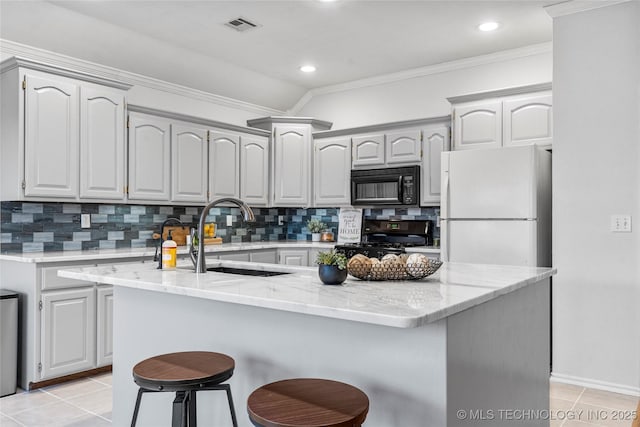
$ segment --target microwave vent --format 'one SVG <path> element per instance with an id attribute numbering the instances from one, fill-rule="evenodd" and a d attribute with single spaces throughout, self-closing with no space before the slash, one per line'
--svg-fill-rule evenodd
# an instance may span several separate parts
<path id="1" fill-rule="evenodd" d="M 229 21 L 225 23 L 225 25 L 238 31 L 242 32 L 259 27 L 260 25 L 252 22 L 245 18 L 239 17 Z"/>

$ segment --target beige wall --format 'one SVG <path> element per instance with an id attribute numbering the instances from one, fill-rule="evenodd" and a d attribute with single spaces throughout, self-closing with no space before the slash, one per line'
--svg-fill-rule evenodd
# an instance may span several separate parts
<path id="1" fill-rule="evenodd" d="M 633 1 L 554 19 L 554 70 L 553 75 L 554 105 L 553 264 L 559 271 L 553 282 L 553 375 L 566 380 L 640 393 L 640 223 L 640 2 Z M 633 233 L 614 233 L 609 230 L 611 214 L 632 214 L 634 223 Z"/>

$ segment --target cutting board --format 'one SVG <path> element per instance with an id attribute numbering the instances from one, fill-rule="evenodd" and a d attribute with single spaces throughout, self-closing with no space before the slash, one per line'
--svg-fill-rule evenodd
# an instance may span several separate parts
<path id="1" fill-rule="evenodd" d="M 163 236 L 163 240 L 167 240 L 169 231 L 171 231 L 172 235 L 172 240 L 174 240 L 178 246 L 182 246 L 186 245 L 186 238 L 189 234 L 190 230 L 189 227 L 175 226 L 166 226 L 164 230 Z M 154 239 L 158 239 L 160 237 L 159 233 L 154 233 L 153 236 Z"/>
<path id="2" fill-rule="evenodd" d="M 205 245 L 217 245 L 222 244 L 222 238 L 218 237 L 213 237 L 215 238 L 205 238 L 204 241 Z"/>

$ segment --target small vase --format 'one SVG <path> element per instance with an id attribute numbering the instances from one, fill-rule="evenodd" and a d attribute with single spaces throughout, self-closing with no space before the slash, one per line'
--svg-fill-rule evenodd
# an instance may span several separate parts
<path id="1" fill-rule="evenodd" d="M 320 241 L 321 233 L 312 233 L 312 241 L 314 242 L 318 242 Z"/>
<path id="2" fill-rule="evenodd" d="M 319 269 L 318 271 L 319 277 L 324 284 L 329 285 L 337 285 L 342 284 L 346 280 L 347 276 L 347 269 L 340 270 L 337 266 L 333 265 L 319 265 Z"/>

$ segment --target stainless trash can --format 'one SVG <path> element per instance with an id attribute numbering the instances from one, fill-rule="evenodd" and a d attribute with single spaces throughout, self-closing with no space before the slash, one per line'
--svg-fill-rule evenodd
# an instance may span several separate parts
<path id="1" fill-rule="evenodd" d="M 17 383 L 18 328 L 18 295 L 15 291 L 4 290 L 0 289 L 0 397 L 16 393 Z"/>

